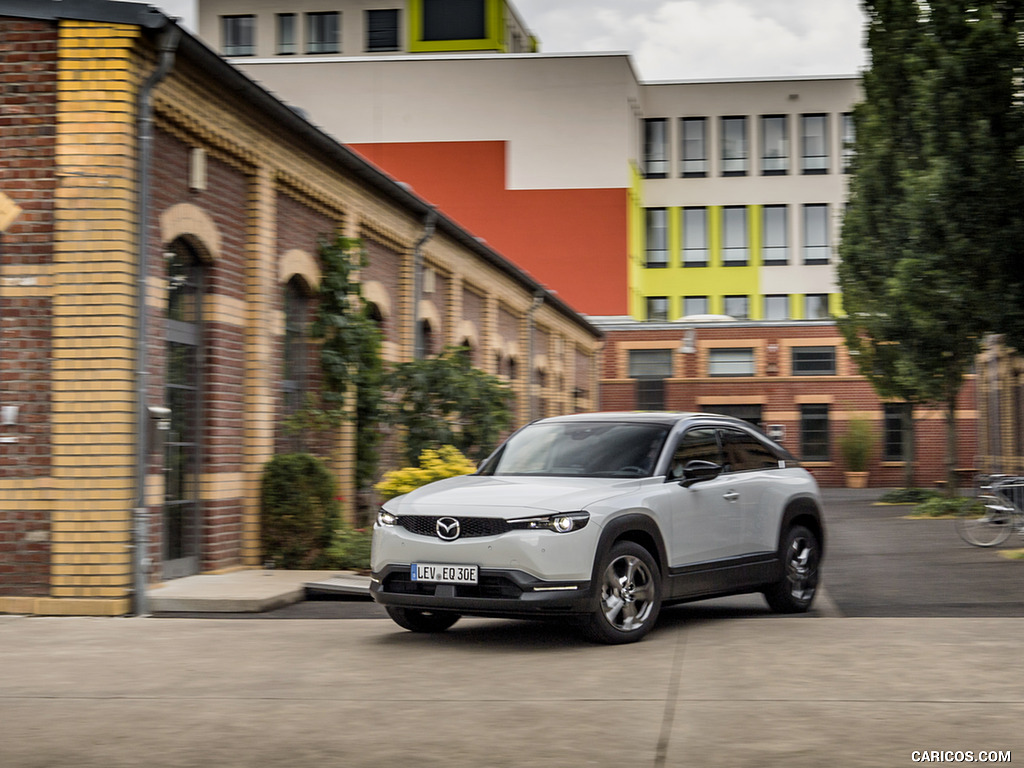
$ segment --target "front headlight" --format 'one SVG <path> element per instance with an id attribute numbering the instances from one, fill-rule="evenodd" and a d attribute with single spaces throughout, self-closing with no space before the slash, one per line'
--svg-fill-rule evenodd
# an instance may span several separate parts
<path id="1" fill-rule="evenodd" d="M 543 516 L 514 519 L 507 521 L 512 529 L 527 530 L 549 530 L 559 533 L 567 533 L 581 529 L 586 526 L 589 521 L 589 513 L 582 511 L 581 512 L 559 513 L 547 516 Z"/>
<path id="2" fill-rule="evenodd" d="M 377 522 L 380 525 L 389 527 L 397 525 L 399 518 L 392 513 L 382 508 L 378 511 Z"/>

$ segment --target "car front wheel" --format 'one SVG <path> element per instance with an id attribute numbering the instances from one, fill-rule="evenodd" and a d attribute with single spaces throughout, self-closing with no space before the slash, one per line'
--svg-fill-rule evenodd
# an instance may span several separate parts
<path id="1" fill-rule="evenodd" d="M 430 611 L 404 608 L 392 606 L 386 606 L 387 612 L 394 622 L 403 628 L 414 632 L 429 633 L 436 633 L 445 631 L 461 618 L 459 614 L 445 611 Z"/>
<path id="2" fill-rule="evenodd" d="M 795 613 L 807 611 L 813 601 L 817 588 L 821 555 L 820 545 L 815 535 L 808 529 L 802 526 L 793 526 L 786 534 L 780 551 L 783 571 L 781 579 L 765 591 L 765 597 L 771 609 L 780 613 Z"/>
<path id="3" fill-rule="evenodd" d="M 586 629 L 591 638 L 601 643 L 618 644 L 638 641 L 648 633 L 657 620 L 661 602 L 661 579 L 657 563 L 645 548 L 632 542 L 624 541 L 615 544 L 604 557 L 597 570 L 600 590 L 596 607 L 587 620 Z"/>

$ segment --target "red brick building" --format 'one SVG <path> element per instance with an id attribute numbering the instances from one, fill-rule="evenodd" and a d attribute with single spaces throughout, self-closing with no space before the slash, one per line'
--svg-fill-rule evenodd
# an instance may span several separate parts
<path id="1" fill-rule="evenodd" d="M 600 380 L 600 408 L 611 410 L 689 410 L 725 413 L 757 424 L 803 461 L 825 487 L 844 484 L 844 468 L 837 441 L 853 418 L 872 422 L 877 440 L 869 469 L 872 487 L 902 487 L 904 479 L 903 442 L 898 403 L 881 401 L 865 378 L 859 375 L 834 322 L 810 321 L 779 323 L 714 321 L 690 323 L 639 323 L 626 319 L 596 318 L 597 325 L 607 333 Z M 945 480 L 945 414 L 940 408 L 917 409 L 915 425 L 915 480 L 920 487 Z M 958 468 L 978 468 L 977 414 L 975 408 L 975 383 L 972 375 L 961 393 L 958 409 Z"/>

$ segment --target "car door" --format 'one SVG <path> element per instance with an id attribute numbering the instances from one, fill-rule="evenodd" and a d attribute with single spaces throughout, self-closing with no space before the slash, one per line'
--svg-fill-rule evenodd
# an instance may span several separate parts
<path id="1" fill-rule="evenodd" d="M 734 557 L 739 551 L 741 515 L 739 506 L 734 502 L 738 497 L 732 486 L 734 481 L 726 474 L 688 486 L 681 485 L 683 467 L 692 460 L 708 461 L 721 465 L 723 459 L 716 428 L 708 425 L 689 428 L 679 439 L 674 450 L 665 489 L 671 516 L 671 544 L 670 567 L 677 568 Z"/>
<path id="2" fill-rule="evenodd" d="M 774 551 L 780 514 L 778 494 L 773 492 L 773 488 L 782 480 L 779 458 L 769 447 L 754 435 L 739 428 L 723 427 L 719 431 L 725 469 L 723 476 L 728 478 L 729 493 L 738 513 L 737 555 L 748 555 Z"/>

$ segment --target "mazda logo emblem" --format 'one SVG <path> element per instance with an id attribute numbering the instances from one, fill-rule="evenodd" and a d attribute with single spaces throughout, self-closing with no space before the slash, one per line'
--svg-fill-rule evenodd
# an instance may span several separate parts
<path id="1" fill-rule="evenodd" d="M 457 519 L 450 517 L 442 517 L 437 520 L 436 525 L 436 533 L 439 538 L 446 541 L 452 541 L 458 538 L 460 534 L 460 524 Z"/>

